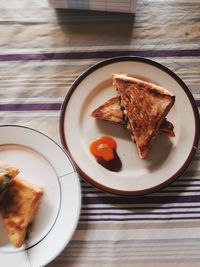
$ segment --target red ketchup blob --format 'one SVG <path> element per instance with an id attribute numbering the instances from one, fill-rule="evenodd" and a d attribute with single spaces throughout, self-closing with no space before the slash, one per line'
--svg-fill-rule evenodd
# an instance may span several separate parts
<path id="1" fill-rule="evenodd" d="M 122 166 L 122 163 L 116 151 L 117 147 L 117 145 L 116 141 L 112 138 L 108 136 L 102 136 L 90 143 L 90 151 L 95 158 L 97 162 L 105 168 L 111 171 L 117 172 L 121 170 Z"/>

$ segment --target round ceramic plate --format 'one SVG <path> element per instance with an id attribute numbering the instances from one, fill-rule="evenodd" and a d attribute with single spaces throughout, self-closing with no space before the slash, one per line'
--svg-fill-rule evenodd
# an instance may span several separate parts
<path id="1" fill-rule="evenodd" d="M 135 57 L 121 57 L 119 58 L 113 58 L 102 62 L 90 68 L 77 79 L 71 87 L 63 103 L 60 120 L 60 134 L 63 145 L 70 154 L 80 173 L 89 183 L 107 192 L 123 195 L 141 195 L 153 192 L 165 186 L 170 183 L 177 177 L 182 174 L 189 164 L 196 150 L 199 138 L 199 119 L 198 110 L 192 95 L 187 87 L 179 77 L 167 68 L 160 64 L 148 59 Z M 112 85 L 111 74 L 123 73 L 151 82 L 166 88 L 176 96 L 176 100 L 174 105 L 168 114 L 166 118 L 174 124 L 176 136 L 170 138 L 163 134 L 159 136 L 153 146 L 147 159 L 141 160 L 138 155 L 135 144 L 131 141 L 129 133 L 122 126 L 107 122 L 94 119 L 90 115 L 93 110 L 110 98 L 116 96 L 116 90 Z M 114 138 L 118 145 L 117 150 L 123 166 L 120 172 L 112 172 L 99 165 L 89 151 L 89 144 L 95 139 L 103 135 L 108 135 Z"/>
<path id="2" fill-rule="evenodd" d="M 45 135 L 35 130 L 26 127 L 18 126 L 7 126 L 0 126 L 0 160 L 10 165 L 18 167 L 21 170 L 19 176 L 24 179 L 43 188 L 44 193 L 37 213 L 34 219 L 32 231 L 30 237 L 21 248 L 17 249 L 10 245 L 3 224 L 2 217 L 0 220 L 0 262 L 3 262 L 5 267 L 18 266 L 22 267 L 33 266 L 41 266 L 45 265 L 54 259 L 64 248 L 70 240 L 78 222 L 80 212 L 81 200 L 81 194 L 78 176 L 67 154 L 51 139 Z"/>

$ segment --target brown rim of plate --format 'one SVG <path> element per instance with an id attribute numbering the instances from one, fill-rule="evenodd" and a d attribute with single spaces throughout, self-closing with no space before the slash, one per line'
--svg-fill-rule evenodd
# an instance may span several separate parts
<path id="1" fill-rule="evenodd" d="M 182 174 L 187 168 L 191 162 L 194 155 L 197 149 L 198 144 L 199 140 L 200 131 L 199 114 L 195 101 L 189 89 L 186 85 L 176 74 L 166 67 L 152 60 L 145 58 L 141 57 L 127 56 L 120 57 L 116 57 L 102 61 L 92 66 L 79 76 L 71 86 L 68 92 L 65 97 L 65 98 L 61 107 L 60 119 L 59 128 L 61 141 L 64 148 L 69 154 L 76 167 L 79 174 L 83 177 L 85 181 L 98 188 L 108 193 L 123 196 L 140 196 L 152 193 L 164 188 L 171 183 Z M 183 164 L 177 171 L 175 174 L 170 177 L 164 182 L 153 187 L 147 189 L 135 191 L 120 190 L 111 188 L 99 183 L 92 178 L 87 175 L 78 165 L 75 161 L 68 147 L 67 142 L 65 138 L 64 127 L 64 121 L 66 109 L 69 101 L 74 91 L 81 82 L 89 75 L 94 71 L 104 66 L 122 61 L 129 61 L 140 62 L 148 64 L 156 67 L 162 70 L 168 74 L 182 87 L 190 101 L 193 111 L 195 122 L 195 135 L 192 147 L 190 152 L 186 160 Z"/>

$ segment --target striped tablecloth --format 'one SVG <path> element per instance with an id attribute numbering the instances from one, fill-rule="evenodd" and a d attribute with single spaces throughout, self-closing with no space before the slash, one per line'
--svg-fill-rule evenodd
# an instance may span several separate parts
<path id="1" fill-rule="evenodd" d="M 18 124 L 32 127 L 43 132 L 48 135 L 60 144 L 59 129 L 59 118 L 61 104 L 70 86 L 77 76 L 93 64 L 114 56 L 131 55 L 143 56 L 154 60 L 168 67 L 183 79 L 193 94 L 198 106 L 200 106 L 200 4 L 199 0 L 170 0 L 166 1 L 158 0 L 139 0 L 136 15 L 127 14 L 64 10 L 54 11 L 45 1 L 24 0 L 18 1 L 10 0 L 0 2 L 0 30 L 1 34 L 0 43 L 0 124 Z M 126 198 L 110 195 L 100 191 L 89 185 L 80 177 L 83 196 L 80 220 L 76 231 L 70 243 L 64 250 L 48 267 L 112 266 L 119 267 L 125 266 L 152 267 L 180 266 L 187 267 L 200 266 L 200 152 L 199 148 L 187 171 L 175 182 L 161 191 L 144 197 L 132 198 Z"/>

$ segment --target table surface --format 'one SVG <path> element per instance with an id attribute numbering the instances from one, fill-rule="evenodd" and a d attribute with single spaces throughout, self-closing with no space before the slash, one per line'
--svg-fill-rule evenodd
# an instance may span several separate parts
<path id="1" fill-rule="evenodd" d="M 0 66 L 1 71 L 0 80 L 0 124 L 18 124 L 34 128 L 48 135 L 60 144 L 59 125 L 60 107 L 71 84 L 81 73 L 94 64 L 108 58 L 125 55 L 134 55 L 150 58 L 168 67 L 173 71 L 184 81 L 191 91 L 198 105 L 200 105 L 200 19 L 200 0 L 138 0 L 136 15 L 130 14 L 111 13 L 71 10 L 55 10 L 49 7 L 46 1 L 23 0 L 19 1 L 9 0 L 0 2 L 1 13 L 0 20 L 1 39 Z M 188 169 L 176 182 L 159 192 L 157 202 L 153 201 L 152 195 L 135 199 L 109 195 L 87 184 L 80 178 L 82 188 L 83 202 L 79 223 L 70 243 L 58 257 L 48 265 L 48 267 L 111 266 L 157 266 L 161 267 L 172 266 L 200 266 L 200 153 L 199 148 L 193 160 Z"/>

